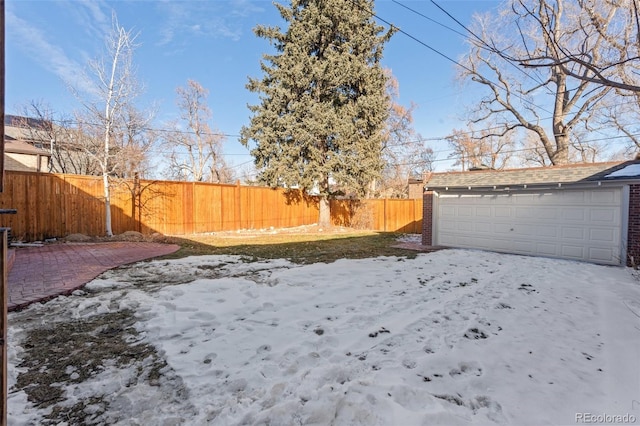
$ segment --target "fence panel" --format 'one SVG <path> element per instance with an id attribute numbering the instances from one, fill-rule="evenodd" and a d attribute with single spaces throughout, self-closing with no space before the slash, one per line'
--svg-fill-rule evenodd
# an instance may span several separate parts
<path id="1" fill-rule="evenodd" d="M 422 213 L 420 210 L 419 217 L 416 213 L 416 204 L 422 205 L 421 200 L 408 200 L 390 199 L 385 201 L 385 230 L 391 232 L 416 233 L 421 232 L 421 227 Z"/>
<path id="2" fill-rule="evenodd" d="M 179 235 L 229 230 L 291 227 L 318 223 L 319 203 L 317 197 L 306 196 L 299 191 L 287 191 L 262 187 L 185 182 L 138 180 L 113 181 L 111 192 L 112 230 L 117 234 L 130 230 L 149 234 L 155 232 L 170 235 Z M 4 192 L 0 194 L 0 208 L 16 208 L 19 214 L 2 216 L 0 226 L 11 227 L 13 236 L 24 241 L 32 241 L 78 233 L 95 236 L 105 235 L 104 197 L 101 177 L 6 171 Z M 421 229 L 422 200 L 375 200 L 331 200 L 332 222 L 335 226 L 347 226 L 382 231 L 419 233 Z"/>

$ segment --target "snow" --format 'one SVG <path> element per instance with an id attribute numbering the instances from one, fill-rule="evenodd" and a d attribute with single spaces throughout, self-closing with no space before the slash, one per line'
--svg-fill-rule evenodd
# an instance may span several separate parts
<path id="1" fill-rule="evenodd" d="M 106 312 L 134 308 L 143 341 L 154 345 L 168 365 L 162 372 L 163 389 L 173 388 L 171 396 L 142 381 L 131 381 L 135 368 L 107 366 L 103 372 L 82 383 L 68 384 L 66 397 L 72 401 L 99 395 L 110 401 L 109 409 L 98 421 L 103 424 L 274 425 L 360 425 L 575 424 L 577 414 L 640 416 L 640 283 L 630 269 L 551 259 L 517 256 L 469 250 L 443 250 L 411 259 L 388 257 L 299 265 L 283 260 L 248 263 L 238 256 L 205 256 L 141 263 L 108 272 L 87 285 L 87 290 L 27 309 L 36 318 L 43 310 L 82 319 Z M 16 425 L 37 424 L 46 411 L 33 406 L 22 391 L 12 391 L 9 396 L 9 423 Z M 10 313 L 9 386 L 15 385 L 24 342 L 20 338 L 35 321 L 21 321 Z M 154 277 L 163 281 L 148 289 L 136 284 Z"/>
<path id="2" fill-rule="evenodd" d="M 640 164 L 632 164 L 626 166 L 623 168 L 611 173 L 606 175 L 605 177 L 640 177 Z"/>

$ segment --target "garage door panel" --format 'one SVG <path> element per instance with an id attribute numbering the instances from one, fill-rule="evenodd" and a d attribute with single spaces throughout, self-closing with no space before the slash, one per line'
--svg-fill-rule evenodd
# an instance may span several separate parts
<path id="1" fill-rule="evenodd" d="M 570 191 L 565 191 L 558 193 L 563 202 L 570 204 L 584 204 L 591 198 L 586 195 L 586 191 L 578 190 L 574 190 Z"/>
<path id="2" fill-rule="evenodd" d="M 476 237 L 472 237 L 471 240 L 472 244 L 477 245 L 483 244 L 487 242 L 486 238 Z"/>
<path id="3" fill-rule="evenodd" d="M 515 217 L 518 218 L 531 218 L 536 217 L 533 215 L 533 211 L 529 206 L 528 208 L 524 207 L 517 207 L 515 210 Z"/>
<path id="4" fill-rule="evenodd" d="M 545 256 L 558 256 L 559 254 L 557 245 L 553 244 L 545 243 L 537 243 L 536 246 L 536 251 L 538 255 Z"/>
<path id="5" fill-rule="evenodd" d="M 517 236 L 528 236 L 532 237 L 537 235 L 536 230 L 537 230 L 537 226 L 533 224 L 517 224 L 513 229 L 515 230 L 511 231 Z"/>
<path id="6" fill-rule="evenodd" d="M 584 228 L 574 227 L 563 227 L 562 230 L 561 234 L 563 239 L 578 240 L 583 240 L 584 238 Z"/>
<path id="7" fill-rule="evenodd" d="M 512 224 L 508 223 L 498 222 L 494 224 L 494 232 L 498 234 L 507 234 L 511 232 L 512 232 Z"/>
<path id="8" fill-rule="evenodd" d="M 558 211 L 556 208 L 544 207 L 537 207 L 539 208 L 535 208 L 535 212 L 534 216 L 539 220 L 553 220 L 559 217 Z"/>
<path id="9" fill-rule="evenodd" d="M 511 212 L 511 208 L 509 207 L 496 206 L 494 210 L 495 217 L 502 218 L 506 217 L 510 217 L 512 216 Z"/>
<path id="10" fill-rule="evenodd" d="M 558 235 L 558 228 L 554 225 L 538 225 L 536 228 L 536 235 L 547 238 L 556 238 Z"/>
<path id="11" fill-rule="evenodd" d="M 603 204 L 605 205 L 618 204 L 620 200 L 619 201 L 620 192 L 616 190 L 602 190 L 598 191 L 594 191 L 590 192 L 591 197 L 590 198 L 590 204 Z"/>
<path id="12" fill-rule="evenodd" d="M 460 221 L 456 223 L 455 229 L 458 231 L 466 232 L 475 230 L 474 229 L 474 223 L 469 221 Z"/>
<path id="13" fill-rule="evenodd" d="M 589 240 L 593 242 L 597 242 L 614 243 L 619 237 L 619 232 L 617 232 L 613 229 L 609 228 L 599 228 L 597 229 L 590 229 Z"/>
<path id="14" fill-rule="evenodd" d="M 609 248 L 589 248 L 589 257 L 595 261 L 608 262 L 612 257 L 616 257 L 615 253 Z"/>
<path id="15" fill-rule="evenodd" d="M 456 247 L 464 247 L 592 261 L 600 263 L 619 264 L 622 242 L 622 191 L 619 187 L 587 190 L 562 190 L 523 194 L 475 196 L 442 194 L 439 198 L 437 212 L 438 218 L 434 243 Z"/>
<path id="16" fill-rule="evenodd" d="M 583 221 L 585 218 L 585 212 L 583 208 L 576 208 L 568 207 L 564 209 L 563 208 L 563 213 L 562 217 L 564 220 L 575 221 Z"/>
<path id="17" fill-rule="evenodd" d="M 583 246 L 575 245 L 570 245 L 566 244 L 561 246 L 561 256 L 576 259 L 585 259 L 585 250 Z"/>
<path id="18" fill-rule="evenodd" d="M 488 235 L 493 233 L 493 223 L 489 222 L 475 222 L 473 231 L 479 234 L 481 234 L 485 235 L 485 238 L 484 236 L 485 239 L 487 234 Z"/>
<path id="19" fill-rule="evenodd" d="M 440 209 L 441 216 L 442 218 L 451 217 L 456 217 L 455 206 L 449 205 L 446 206 L 441 206 Z"/>
<path id="20" fill-rule="evenodd" d="M 491 238 L 493 239 L 488 240 L 489 246 L 490 244 L 492 250 L 501 251 L 505 251 L 507 252 L 512 250 L 512 241 L 508 239 L 495 238 Z"/>
<path id="21" fill-rule="evenodd" d="M 590 220 L 594 222 L 603 222 L 606 224 L 617 224 L 620 213 L 614 209 L 609 208 L 607 209 L 594 209 L 590 211 Z"/>
<path id="22" fill-rule="evenodd" d="M 512 249 L 516 252 L 523 254 L 536 254 L 535 251 L 535 246 L 532 246 L 531 242 L 526 240 L 514 240 L 513 242 Z"/>
<path id="23" fill-rule="evenodd" d="M 474 213 L 474 208 L 471 206 L 462 205 L 464 206 L 459 206 L 458 211 L 458 215 L 461 217 L 473 217 Z"/>
<path id="24" fill-rule="evenodd" d="M 450 231 L 455 230 L 455 222 L 451 221 L 444 221 L 439 223 L 439 226 L 442 231 Z"/>

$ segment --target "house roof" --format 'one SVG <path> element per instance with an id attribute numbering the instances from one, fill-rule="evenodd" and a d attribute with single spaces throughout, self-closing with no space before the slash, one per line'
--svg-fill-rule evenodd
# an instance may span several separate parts
<path id="1" fill-rule="evenodd" d="M 5 139 L 5 144 L 4 148 L 6 153 L 13 153 L 35 155 L 50 156 L 50 154 L 46 149 L 38 148 L 29 143 L 23 141 L 17 140 L 9 140 Z"/>
<path id="2" fill-rule="evenodd" d="M 10 139 L 37 142 L 47 144 L 51 142 L 48 135 L 60 127 L 58 125 L 54 124 L 50 121 L 35 118 L 11 115 L 5 115 L 5 125 L 4 129 L 5 139 Z"/>
<path id="3" fill-rule="evenodd" d="M 569 185 L 600 182 L 630 180 L 640 180 L 640 160 L 632 160 L 634 161 L 576 164 L 559 166 L 498 170 L 481 170 L 462 172 L 433 173 L 429 176 L 425 185 L 425 189 L 433 190 L 448 189 L 465 189 L 478 188 L 505 189 L 512 186 L 535 187 L 554 185 Z"/>

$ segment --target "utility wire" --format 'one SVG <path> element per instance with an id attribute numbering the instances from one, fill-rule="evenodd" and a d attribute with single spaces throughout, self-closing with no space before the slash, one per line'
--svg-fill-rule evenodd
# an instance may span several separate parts
<path id="1" fill-rule="evenodd" d="M 398 27 L 394 24 L 382 18 L 374 12 L 366 9 L 358 4 L 355 0 L 350 0 L 350 2 L 363 11 L 387 25 L 391 28 L 408 37 L 416 42 L 449 61 L 467 71 L 474 74 L 474 71 L 449 56 Z M 553 114 L 546 109 L 539 106 L 523 96 L 519 95 L 516 93 L 511 93 L 511 95 L 530 105 L 550 114 Z M 489 79 L 483 77 L 492 84 L 501 89 L 504 90 L 501 86 Z"/>
<path id="2" fill-rule="evenodd" d="M 466 34 L 460 32 L 434 19 L 429 17 L 418 11 L 396 0 L 392 0 L 392 2 L 422 17 L 427 20 L 440 26 L 465 38 L 468 38 Z"/>
<path id="3" fill-rule="evenodd" d="M 454 135 L 448 135 L 444 136 L 422 137 L 394 144 L 386 145 L 389 149 L 428 142 L 448 141 Z M 606 140 L 632 138 L 636 136 L 640 137 L 640 133 L 638 134 L 611 136 L 604 136 L 600 138 L 582 140 L 582 142 L 587 143 Z M 493 127 L 485 128 L 473 131 L 467 131 L 456 133 L 460 136 L 466 136 L 489 131 L 505 129 L 503 125 Z M 156 132 L 160 132 L 184 134 L 195 134 L 195 132 L 156 128 L 152 127 L 145 127 L 140 129 Z M 48 121 L 66 124 L 78 124 L 97 125 L 99 124 L 70 120 L 59 120 L 53 119 Z M 167 150 L 163 150 L 151 149 L 147 152 L 158 154 L 173 154 L 175 151 Z M 215 133 L 200 133 L 204 135 L 232 137 L 238 137 L 238 135 L 223 133 Z M 222 153 L 223 156 L 250 156 L 250 153 Z M 623 106 L 629 104 L 635 104 L 635 101 L 623 102 L 612 106 Z M 433 151 L 437 153 L 447 152 L 451 150 Z M 175 152 L 178 155 L 188 155 L 187 153 Z M 598 129 L 598 132 L 602 134 L 603 129 Z M 540 119 L 543 120 L 550 119 L 550 117 Z M 610 128 L 615 130 L 615 127 Z M 607 107 L 602 106 L 603 109 Z M 506 123 L 508 126 L 510 123 Z"/>
<path id="4" fill-rule="evenodd" d="M 418 11 L 403 4 L 396 0 L 392 0 L 392 2 L 414 13 L 449 30 L 467 39 L 470 39 L 467 35 L 460 32 L 425 15 Z M 456 18 L 446 10 L 435 2 L 436 1 L 430 0 L 434 5 L 448 16 L 464 29 L 468 33 L 472 35 L 476 39 L 486 48 L 489 44 L 463 24 Z M 521 68 L 512 63 L 507 61 L 512 66 L 532 80 L 541 85 L 544 85 L 543 81 L 539 78 L 535 78 Z M 494 52 L 496 49 L 491 48 L 487 50 Z M 550 89 L 546 88 L 547 92 L 552 93 Z"/>
<path id="5" fill-rule="evenodd" d="M 490 155 L 494 154 L 498 155 L 507 154 L 512 154 L 530 151 L 536 151 L 545 148 L 539 147 L 529 147 L 525 148 L 522 148 L 503 151 L 496 153 L 488 153 L 484 155 Z M 474 155 L 464 154 L 456 154 L 454 155 L 450 155 L 445 158 L 437 158 L 430 161 L 430 163 L 450 161 L 453 160 L 460 159 L 463 157 L 474 157 Z M 399 163 L 393 163 L 393 165 L 399 166 L 403 166 L 418 165 L 426 163 L 426 161 L 415 160 L 411 161 Z M 483 157 L 483 155 L 475 155 L 475 157 Z"/>

